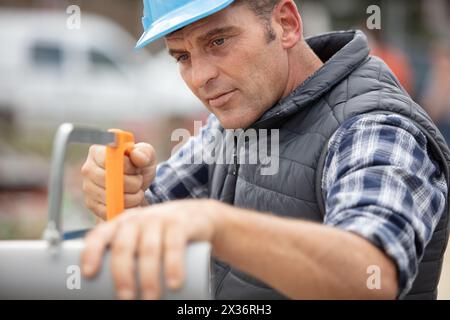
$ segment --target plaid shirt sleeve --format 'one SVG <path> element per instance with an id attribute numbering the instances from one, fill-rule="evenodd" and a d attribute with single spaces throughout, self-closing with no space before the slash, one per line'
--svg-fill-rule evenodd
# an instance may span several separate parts
<path id="1" fill-rule="evenodd" d="M 424 250 L 431 237 L 436 226 L 444 211 L 447 194 L 447 186 L 443 172 L 435 160 L 430 157 L 427 148 L 427 138 L 412 122 L 398 115 L 363 115 L 346 120 L 329 141 L 329 149 L 326 159 L 322 183 L 322 187 L 326 204 L 325 224 L 360 235 L 382 250 L 396 263 L 399 283 L 399 299 L 407 294 L 418 272 L 418 265 L 423 256 Z"/>
<path id="2" fill-rule="evenodd" d="M 208 169 L 207 165 L 197 159 L 202 159 L 203 145 L 202 141 L 208 140 L 215 129 L 219 130 L 220 124 L 217 118 L 211 114 L 206 124 L 195 137 L 191 137 L 186 144 L 182 147 L 166 161 L 158 165 L 154 182 L 150 186 L 145 195 L 148 201 L 153 204 L 171 200 L 190 198 L 204 198 L 208 196 Z"/>

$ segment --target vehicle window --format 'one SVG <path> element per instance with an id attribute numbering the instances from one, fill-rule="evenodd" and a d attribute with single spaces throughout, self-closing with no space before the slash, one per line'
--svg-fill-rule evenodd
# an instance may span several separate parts
<path id="1" fill-rule="evenodd" d="M 53 67 L 57 67 L 57 68 L 61 67 L 63 60 L 63 53 L 61 48 L 55 45 L 48 44 L 42 43 L 36 43 L 32 48 L 32 59 L 34 64 L 38 66 Z"/>
<path id="2" fill-rule="evenodd" d="M 95 68 L 106 68 L 118 70 L 118 68 L 115 62 L 108 57 L 101 53 L 95 50 L 90 50 L 88 54 L 89 54 L 89 60 L 91 65 Z"/>

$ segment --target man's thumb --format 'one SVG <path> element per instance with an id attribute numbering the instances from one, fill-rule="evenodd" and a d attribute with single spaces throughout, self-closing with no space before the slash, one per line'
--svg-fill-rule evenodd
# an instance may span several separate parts
<path id="1" fill-rule="evenodd" d="M 151 166 L 153 166 L 155 162 L 155 153 L 154 148 L 150 145 L 146 143 L 139 143 L 137 144 L 136 144 L 129 157 L 133 165 L 138 168 L 143 168 Z"/>

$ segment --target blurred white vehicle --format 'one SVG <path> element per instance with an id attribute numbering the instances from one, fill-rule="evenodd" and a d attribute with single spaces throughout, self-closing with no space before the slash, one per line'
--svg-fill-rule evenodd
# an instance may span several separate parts
<path id="1" fill-rule="evenodd" d="M 63 11 L 0 10 L 0 113 L 11 115 L 18 126 L 27 126 L 47 124 L 55 125 L 65 121 L 92 124 L 151 119 L 162 115 L 189 115 L 202 110 L 201 104 L 190 92 L 179 75 L 176 63 L 164 52 L 152 55 L 145 51 L 134 51 L 135 39 L 115 23 L 100 16 L 82 13 L 80 29 L 70 30 L 67 26 L 68 15 Z"/>

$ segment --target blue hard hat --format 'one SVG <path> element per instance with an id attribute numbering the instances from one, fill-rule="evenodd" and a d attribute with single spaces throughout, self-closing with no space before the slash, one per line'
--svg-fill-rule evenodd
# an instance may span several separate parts
<path id="1" fill-rule="evenodd" d="M 156 40 L 199 20 L 215 13 L 229 6 L 235 0 L 144 0 L 144 16 L 142 19 L 144 30 L 143 34 L 136 44 L 136 49 L 141 48 Z"/>

